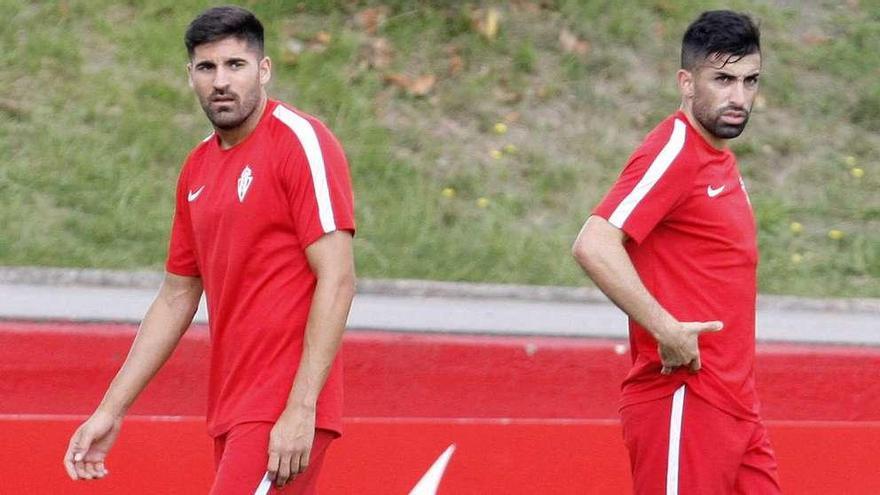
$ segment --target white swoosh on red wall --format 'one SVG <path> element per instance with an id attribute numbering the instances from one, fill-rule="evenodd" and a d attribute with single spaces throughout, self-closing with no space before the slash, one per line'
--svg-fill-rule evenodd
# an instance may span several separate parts
<path id="1" fill-rule="evenodd" d="M 452 444 L 441 454 L 419 481 L 409 493 L 409 495 L 436 495 L 437 492 L 448 464 L 456 448 L 455 444 Z"/>

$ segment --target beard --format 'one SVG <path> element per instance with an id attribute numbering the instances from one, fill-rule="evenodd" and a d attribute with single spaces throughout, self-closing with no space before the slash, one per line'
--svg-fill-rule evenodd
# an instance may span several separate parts
<path id="1" fill-rule="evenodd" d="M 741 107 L 727 106 L 717 110 L 713 110 L 709 105 L 701 102 L 699 98 L 695 98 L 693 106 L 693 113 L 695 118 L 705 130 L 717 138 L 725 140 L 738 137 L 743 131 L 749 119 L 750 113 L 748 109 Z M 727 112 L 737 112 L 744 115 L 743 121 L 735 124 L 729 123 L 723 121 L 723 115 Z"/>
<path id="2" fill-rule="evenodd" d="M 214 127 L 223 130 L 230 130 L 239 127 L 250 117 L 258 106 L 260 101 L 260 91 L 252 91 L 246 94 L 244 98 L 230 91 L 220 92 L 215 91 L 206 98 L 200 98 L 200 103 L 207 117 Z M 222 100 L 222 104 L 213 104 L 218 99 Z"/>

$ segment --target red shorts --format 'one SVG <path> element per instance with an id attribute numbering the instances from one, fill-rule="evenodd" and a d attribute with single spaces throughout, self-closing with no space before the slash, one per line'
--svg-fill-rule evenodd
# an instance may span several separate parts
<path id="1" fill-rule="evenodd" d="M 267 473 L 269 435 L 274 424 L 269 422 L 250 422 L 237 425 L 225 434 L 215 438 L 215 479 L 209 495 L 276 494 L 296 495 L 316 494 L 318 476 L 324 459 L 324 455 L 330 443 L 337 435 L 329 430 L 317 429 L 309 461 L 309 465 L 305 472 L 297 476 L 280 490 L 272 486 L 270 490 L 265 477 Z"/>
<path id="2" fill-rule="evenodd" d="M 682 386 L 672 396 L 657 400 L 630 405 L 621 410 L 624 439 L 630 455 L 634 487 L 634 492 L 639 495 L 697 495 L 710 494 L 777 495 L 782 493 L 778 481 L 776 460 L 763 424 L 739 419 L 716 408 Z"/>

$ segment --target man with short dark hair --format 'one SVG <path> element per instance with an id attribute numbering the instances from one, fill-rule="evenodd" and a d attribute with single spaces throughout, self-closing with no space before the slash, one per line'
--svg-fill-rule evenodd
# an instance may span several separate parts
<path id="1" fill-rule="evenodd" d="M 754 377 L 756 274 L 757 260 L 756 227 L 748 195 L 727 141 L 738 136 L 745 128 L 758 88 L 761 60 L 759 30 L 748 16 L 728 11 L 704 12 L 684 33 L 678 82 L 682 100 L 680 109 L 657 126 L 630 158 L 618 179 L 585 223 L 573 247 L 573 255 L 599 288 L 628 315 L 633 365 L 622 386 L 621 413 L 625 442 L 630 454 L 636 494 L 780 494 L 775 457 L 760 417 Z"/>
<path id="2" fill-rule="evenodd" d="M 106 475 L 104 460 L 116 437 L 126 410 L 165 361 L 192 320 L 204 287 L 208 303 L 211 339 L 211 360 L 207 418 L 209 434 L 214 437 L 216 476 L 210 494 L 268 493 L 273 484 L 284 493 L 314 493 L 326 448 L 341 432 L 342 387 L 341 360 L 336 356 L 354 292 L 352 238 L 355 228 L 349 171 L 342 147 L 319 120 L 266 96 L 265 86 L 271 78 L 271 60 L 263 54 L 263 26 L 250 12 L 236 7 L 207 9 L 190 24 L 185 36 L 190 84 L 215 131 L 191 152 L 180 174 L 165 279 L 143 321 L 127 358 L 94 414 L 73 434 L 64 460 L 71 479 L 98 479 Z"/>

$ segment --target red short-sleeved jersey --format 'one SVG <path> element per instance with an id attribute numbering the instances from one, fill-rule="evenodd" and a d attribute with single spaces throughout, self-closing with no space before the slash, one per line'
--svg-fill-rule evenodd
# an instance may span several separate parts
<path id="1" fill-rule="evenodd" d="M 227 150 L 220 148 L 218 136 L 212 135 L 192 151 L 182 170 L 178 182 L 176 208 L 166 269 L 173 274 L 202 277 L 207 300 L 212 347 L 207 418 L 209 434 L 218 436 L 236 424 L 251 421 L 275 421 L 284 409 L 302 353 L 304 331 L 316 282 L 305 255 L 305 248 L 325 234 L 339 229 L 354 232 L 353 199 L 347 162 L 340 144 L 326 127 L 316 119 L 270 99 L 255 130 L 242 142 Z M 317 427 L 341 432 L 342 394 L 341 359 L 338 355 L 317 403 Z"/>
<path id="2" fill-rule="evenodd" d="M 755 221 L 747 194 L 732 151 L 715 149 L 692 126 L 680 110 L 655 128 L 631 157 L 614 185 L 593 213 L 604 218 L 627 234 L 626 249 L 643 283 L 664 308 L 681 321 L 723 321 L 724 330 L 699 336 L 702 370 L 693 375 L 683 367 L 668 376 L 660 375 L 661 363 L 654 338 L 635 321 L 630 320 L 630 338 L 633 366 L 623 384 L 621 407 L 670 395 L 683 383 L 714 406 L 744 419 L 757 420 L 759 407 L 754 378 L 756 271 L 758 258 Z"/>

